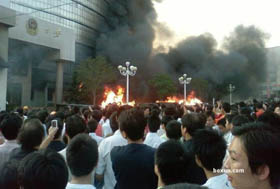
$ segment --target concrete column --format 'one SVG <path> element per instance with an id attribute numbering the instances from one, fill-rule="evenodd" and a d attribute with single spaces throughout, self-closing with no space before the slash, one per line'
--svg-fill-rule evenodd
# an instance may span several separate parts
<path id="1" fill-rule="evenodd" d="M 26 106 L 24 105 L 30 106 L 31 104 L 31 95 L 32 79 L 32 62 L 29 62 L 28 65 L 27 71 L 27 75 L 23 82 L 22 83 L 22 98 L 21 103 L 22 101 L 22 106 Z"/>
<path id="2" fill-rule="evenodd" d="M 6 103 L 7 87 L 7 83 L 8 69 L 4 67 L 0 67 L 0 87 L 1 85 L 0 94 L 0 110 L 6 110 Z M 6 63 L 8 60 L 8 27 L 5 26 L 0 24 L 0 56 Z"/>
<path id="3" fill-rule="evenodd" d="M 57 64 L 57 68 L 56 81 L 56 89 L 55 94 L 56 104 L 58 104 L 62 103 L 63 93 L 63 63 L 60 59 L 56 64 Z"/>

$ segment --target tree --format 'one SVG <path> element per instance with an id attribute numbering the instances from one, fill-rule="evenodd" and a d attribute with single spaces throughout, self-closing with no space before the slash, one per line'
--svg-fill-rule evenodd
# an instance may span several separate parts
<path id="1" fill-rule="evenodd" d="M 102 90 L 104 86 L 104 84 L 112 82 L 116 80 L 116 72 L 114 68 L 107 61 L 105 57 L 101 56 L 97 56 L 96 58 L 89 58 L 81 63 L 77 71 L 77 77 L 78 81 L 82 83 L 84 87 L 84 89 L 88 91 L 92 96 L 93 103 L 94 105 L 96 104 L 97 92 Z"/>
<path id="2" fill-rule="evenodd" d="M 177 90 L 176 86 L 175 86 L 174 82 L 169 75 L 165 74 L 156 74 L 149 82 L 149 83 L 155 91 L 155 92 L 160 100 L 164 100 L 167 97 L 175 94 Z"/>

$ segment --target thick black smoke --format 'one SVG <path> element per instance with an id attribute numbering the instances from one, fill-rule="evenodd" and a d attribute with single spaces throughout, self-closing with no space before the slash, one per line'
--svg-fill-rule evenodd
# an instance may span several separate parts
<path id="1" fill-rule="evenodd" d="M 97 39 L 97 53 L 106 56 L 114 65 L 123 64 L 127 61 L 131 61 L 134 65 L 138 66 L 139 70 L 135 79 L 133 85 L 137 86 L 134 92 L 135 96 L 142 96 L 147 93 L 148 89 L 146 84 L 151 75 L 155 73 L 169 73 L 175 80 L 184 73 L 186 73 L 194 78 L 205 80 L 208 82 L 208 93 L 215 95 L 219 93 L 225 96 L 227 92 L 226 88 L 230 82 L 236 86 L 236 94 L 243 98 L 253 95 L 257 88 L 259 82 L 264 81 L 265 75 L 266 54 L 265 49 L 265 40 L 267 36 L 257 28 L 253 26 L 248 27 L 240 26 L 236 27 L 235 31 L 226 38 L 223 45 L 223 50 L 218 50 L 216 41 L 211 34 L 204 34 L 199 36 L 189 37 L 179 43 L 174 48 L 170 48 L 168 52 L 155 54 L 153 52 L 153 42 L 155 39 L 155 30 L 159 30 L 162 35 L 168 37 L 172 35 L 166 27 L 156 21 L 156 14 L 152 0 L 110 0 L 108 16 L 110 18 L 109 23 L 110 28 L 102 28 L 108 31 Z M 160 47 L 166 49 L 167 47 Z"/>

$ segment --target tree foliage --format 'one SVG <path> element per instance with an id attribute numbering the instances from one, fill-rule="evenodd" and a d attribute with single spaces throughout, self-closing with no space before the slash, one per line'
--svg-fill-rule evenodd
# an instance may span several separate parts
<path id="1" fill-rule="evenodd" d="M 116 72 L 113 66 L 110 65 L 107 61 L 105 57 L 101 56 L 97 56 L 96 58 L 89 58 L 81 63 L 77 70 L 77 80 L 83 84 L 83 90 L 85 90 L 89 92 L 92 96 L 93 104 L 96 104 L 97 92 L 102 91 L 105 84 L 112 82 L 116 80 Z"/>
<path id="2" fill-rule="evenodd" d="M 157 97 L 161 100 L 163 100 L 168 96 L 174 95 L 176 93 L 177 89 L 174 83 L 174 82 L 171 77 L 167 74 L 157 74 L 159 75 L 155 75 L 149 82 L 149 83 L 152 87 L 157 95 Z"/>

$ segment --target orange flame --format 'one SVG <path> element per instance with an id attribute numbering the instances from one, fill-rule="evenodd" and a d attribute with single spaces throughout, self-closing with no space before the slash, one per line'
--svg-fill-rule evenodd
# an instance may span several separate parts
<path id="1" fill-rule="evenodd" d="M 156 103 L 161 103 L 159 102 L 168 103 L 174 103 L 183 104 L 183 103 L 188 106 L 192 106 L 198 104 L 202 104 L 202 101 L 195 97 L 195 93 L 196 92 L 192 91 L 191 92 L 187 97 L 186 102 L 184 102 L 184 99 L 181 99 L 175 96 L 167 97 L 167 99 L 163 101 L 161 101 L 157 100 Z"/>
<path id="2" fill-rule="evenodd" d="M 105 87 L 104 98 L 105 100 L 102 101 L 101 106 L 103 108 L 104 108 L 109 104 L 118 104 L 116 105 L 121 106 L 125 104 L 127 104 L 123 102 L 124 92 L 124 88 L 120 87 L 122 86 L 117 86 L 117 93 L 116 93 L 111 89 L 107 87 Z M 129 102 L 128 105 L 134 106 L 135 105 L 135 101 L 131 101 L 133 102 Z"/>

